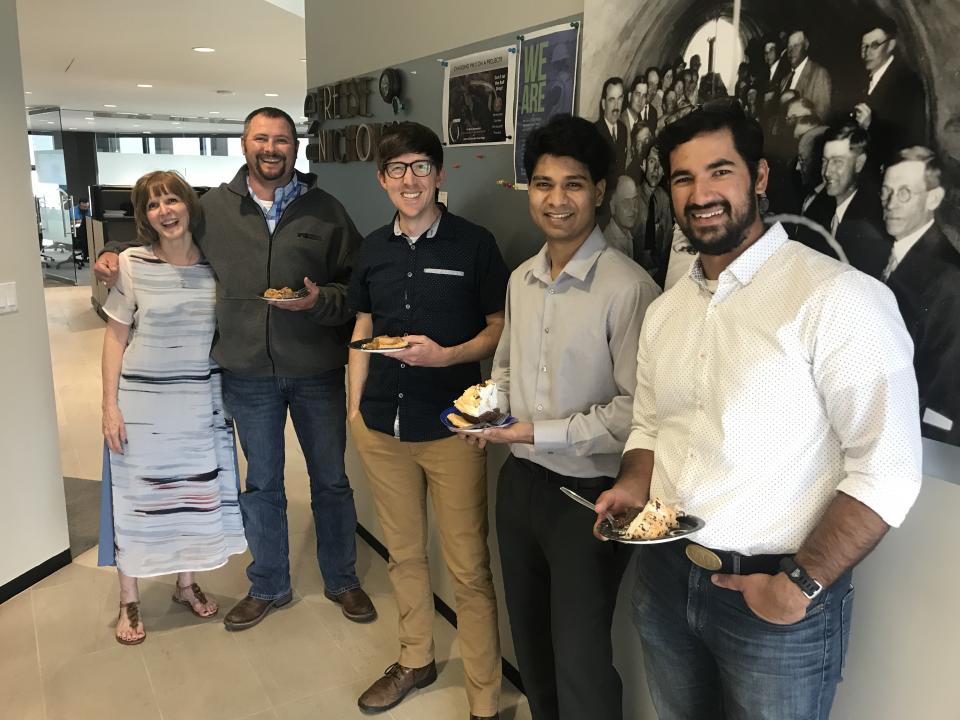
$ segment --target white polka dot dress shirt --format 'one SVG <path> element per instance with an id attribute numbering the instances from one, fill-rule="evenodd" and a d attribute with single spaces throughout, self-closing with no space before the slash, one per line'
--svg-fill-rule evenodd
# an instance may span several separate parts
<path id="1" fill-rule="evenodd" d="M 921 481 L 921 450 L 917 389 L 912 362 L 913 347 L 892 294 L 883 283 L 789 239 L 778 223 L 720 274 L 714 295 L 708 289 L 698 260 L 689 275 L 650 306 L 642 328 L 638 353 L 638 380 L 631 433 L 624 449 L 650 449 L 656 455 L 650 492 L 707 521 L 696 540 L 705 546 L 748 554 L 795 553 L 822 516 L 838 490 L 863 502 L 891 526 L 899 526 L 918 494 Z"/>

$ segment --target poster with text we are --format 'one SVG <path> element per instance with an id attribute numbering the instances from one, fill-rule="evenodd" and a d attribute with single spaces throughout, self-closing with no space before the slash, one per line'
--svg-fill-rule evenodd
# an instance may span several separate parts
<path id="1" fill-rule="evenodd" d="M 573 114 L 576 91 L 575 82 L 577 66 L 580 24 L 576 23 L 566 23 L 523 35 L 521 41 L 518 74 L 517 105 L 515 127 L 514 150 L 515 177 L 517 186 L 525 186 L 528 181 L 523 164 L 523 156 L 527 138 L 533 130 L 542 125 L 555 115 L 563 113 Z"/>

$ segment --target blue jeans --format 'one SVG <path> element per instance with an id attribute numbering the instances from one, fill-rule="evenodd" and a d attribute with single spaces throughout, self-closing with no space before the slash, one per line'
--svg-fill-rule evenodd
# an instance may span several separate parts
<path id="1" fill-rule="evenodd" d="M 247 459 L 246 487 L 239 499 L 247 541 L 254 560 L 247 569 L 252 596 L 266 600 L 279 598 L 291 590 L 288 551 L 287 503 L 284 486 L 285 444 L 284 432 L 288 408 L 305 458 L 310 481 L 311 504 L 317 535 L 317 559 L 327 591 L 335 595 L 360 586 L 355 570 L 356 556 L 355 536 L 357 521 L 352 491 L 344 470 L 345 428 L 345 403 L 344 372 L 339 368 L 326 374 L 302 378 L 245 376 L 223 371 L 224 406 L 234 419 L 240 444 Z"/>
<path id="2" fill-rule="evenodd" d="M 759 619 L 747 606 L 739 592 L 716 587 L 710 580 L 712 573 L 693 565 L 683 553 L 682 542 L 643 548 L 638 553 L 638 571 L 633 600 L 633 619 L 642 641 L 648 685 L 660 720 L 824 720 L 828 719 L 849 641 L 853 594 L 850 572 L 844 575 L 812 601 L 804 619 L 792 625 L 775 625 Z"/>

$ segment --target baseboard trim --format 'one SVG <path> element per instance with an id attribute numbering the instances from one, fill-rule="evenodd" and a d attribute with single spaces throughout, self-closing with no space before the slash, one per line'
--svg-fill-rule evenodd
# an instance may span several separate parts
<path id="1" fill-rule="evenodd" d="M 388 561 L 388 552 L 386 547 L 368 530 L 358 523 L 357 528 L 357 533 L 384 561 Z M 525 692 L 519 670 L 506 660 L 502 658 L 502 674 L 521 692 Z M 457 627 L 457 617 L 455 611 L 444 601 L 434 593 L 434 603 L 436 611 L 453 626 Z"/>
<path id="2" fill-rule="evenodd" d="M 60 569 L 70 564 L 72 560 L 71 554 L 68 548 L 0 587 L 0 603 L 4 602 L 35 584 Z"/>

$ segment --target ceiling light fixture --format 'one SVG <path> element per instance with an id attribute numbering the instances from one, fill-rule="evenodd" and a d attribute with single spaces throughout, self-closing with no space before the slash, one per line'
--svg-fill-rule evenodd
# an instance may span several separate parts
<path id="1" fill-rule="evenodd" d="M 220 114 L 220 111 L 209 111 L 209 114 Z"/>
<path id="2" fill-rule="evenodd" d="M 85 117 L 84 119 L 88 121 L 94 121 L 95 118 L 93 117 Z"/>
<path id="3" fill-rule="evenodd" d="M 32 92 L 30 91 L 25 91 L 25 94 L 28 95 L 32 94 Z"/>
<path id="4" fill-rule="evenodd" d="M 192 50 L 199 53 L 211 53 L 215 52 L 215 48 L 205 47 L 193 47 Z"/>
<path id="5" fill-rule="evenodd" d="M 115 108 L 118 106 L 114 104 L 104 104 L 103 107 L 108 108 Z"/>
<path id="6" fill-rule="evenodd" d="M 264 96 L 267 97 L 277 97 L 280 95 L 277 93 L 273 93 L 267 92 L 269 93 L 264 93 Z"/>
<path id="7" fill-rule="evenodd" d="M 151 88 L 154 86 L 151 84 L 137 84 L 137 87 L 140 88 Z"/>

